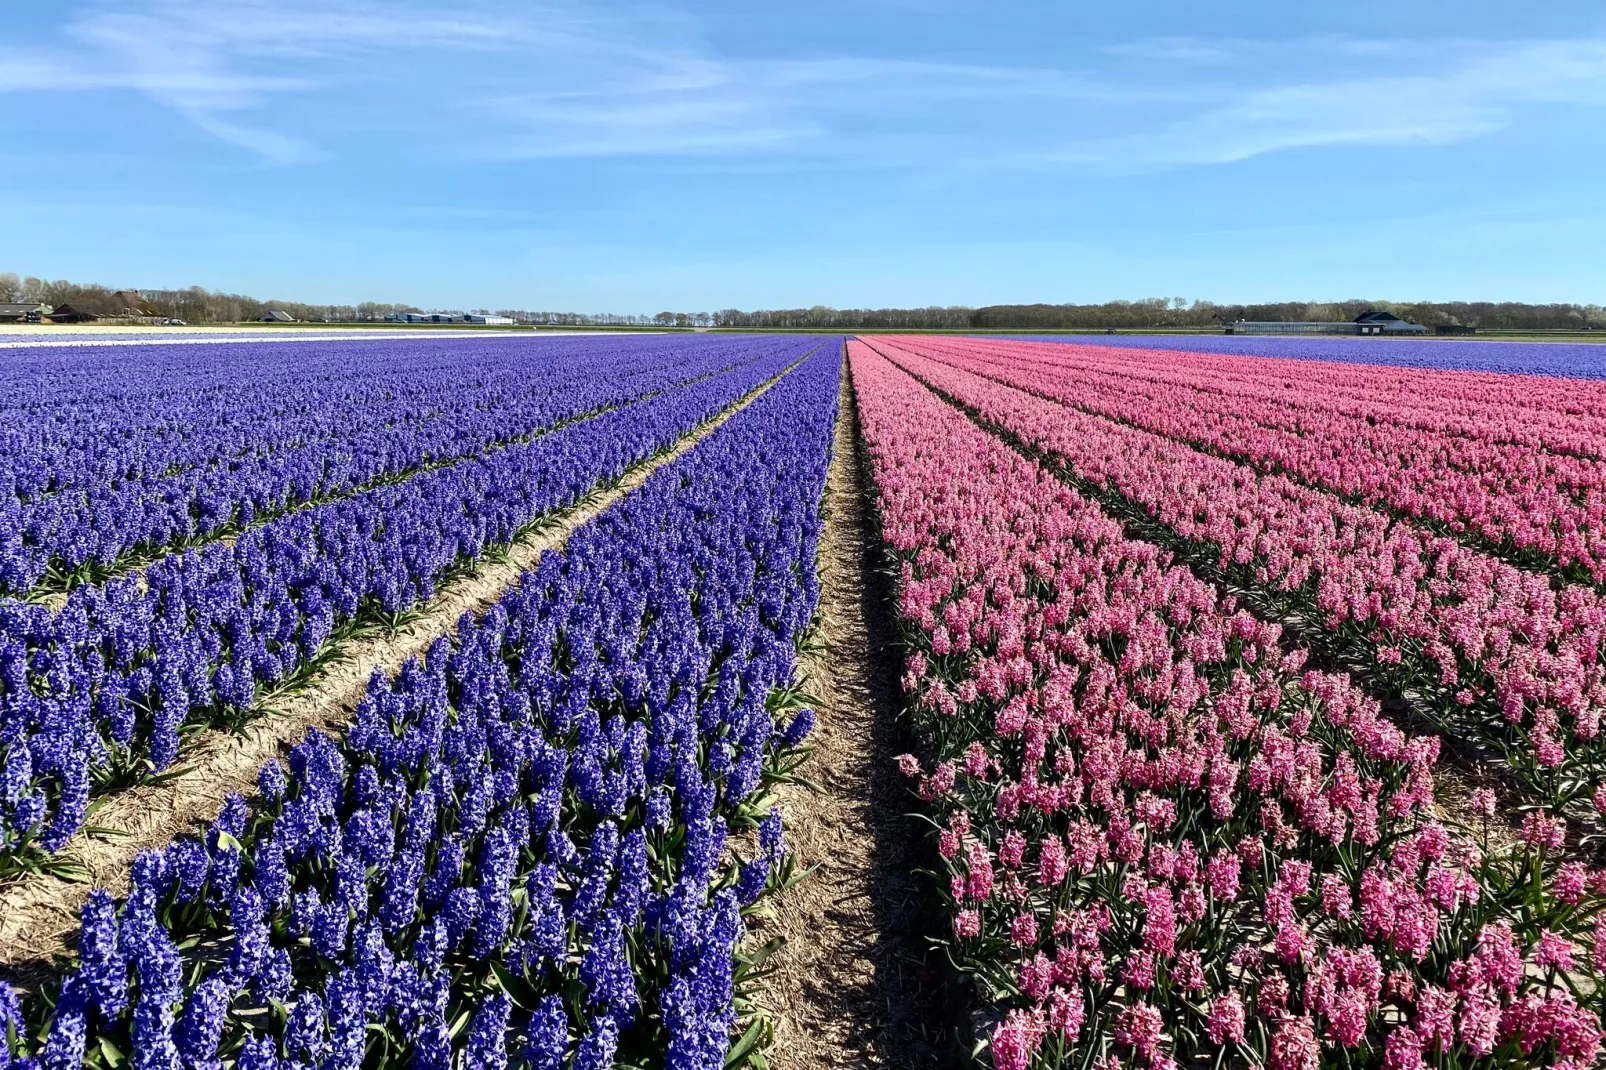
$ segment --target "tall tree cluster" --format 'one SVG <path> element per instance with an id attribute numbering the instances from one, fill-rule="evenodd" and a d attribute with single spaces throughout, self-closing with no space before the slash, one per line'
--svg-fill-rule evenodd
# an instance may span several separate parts
<path id="1" fill-rule="evenodd" d="M 804 308 L 744 311 L 729 308 L 715 312 L 661 312 L 654 315 L 536 311 L 502 309 L 497 312 L 525 323 L 562 326 L 621 326 L 708 327 L 799 330 L 1067 330 L 1212 328 L 1241 319 L 1275 321 L 1348 320 L 1370 309 L 1380 309 L 1429 326 L 1451 325 L 1510 330 L 1606 329 L 1606 307 L 1594 304 L 1529 304 L 1513 302 L 1398 302 L 1382 300 L 1225 304 L 1179 298 L 1154 298 L 1096 304 L 1037 304 L 868 309 Z M 138 315 L 181 318 L 194 324 L 259 320 L 270 310 L 280 310 L 303 322 L 381 322 L 389 313 L 425 310 L 403 303 L 315 304 L 294 301 L 264 300 L 197 287 L 175 290 L 140 290 L 133 308 L 125 297 L 130 291 L 0 272 L 0 302 L 26 301 L 62 305 L 108 317 Z"/>
<path id="2" fill-rule="evenodd" d="M 1594 304 L 1529 304 L 1514 302 L 1405 302 L 1355 299 L 1333 302 L 1290 302 L 1232 304 L 1157 298 L 1132 302 L 1118 301 L 1095 305 L 1049 304 L 989 306 L 973 310 L 969 326 L 975 329 L 995 329 L 1206 328 L 1240 320 L 1263 321 L 1347 321 L 1370 309 L 1382 310 L 1428 326 L 1459 325 L 1488 329 L 1527 330 L 1606 329 L 1606 307 Z"/>
<path id="3" fill-rule="evenodd" d="M 58 306 L 67 304 L 80 311 L 104 317 L 140 316 L 173 317 L 196 323 L 234 322 L 259 320 L 270 310 L 282 310 L 297 320 L 335 322 L 377 321 L 394 311 L 422 311 L 413 305 L 372 302 L 357 304 L 312 304 L 294 301 L 264 300 L 242 295 L 211 291 L 198 286 L 185 289 L 119 289 L 97 284 L 83 284 L 60 280 L 52 281 L 0 271 L 0 302 L 34 302 Z"/>

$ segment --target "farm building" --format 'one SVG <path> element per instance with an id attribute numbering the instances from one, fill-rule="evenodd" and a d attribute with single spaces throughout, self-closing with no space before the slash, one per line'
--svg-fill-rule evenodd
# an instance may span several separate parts
<path id="1" fill-rule="evenodd" d="M 285 312 L 278 310 L 271 310 L 262 317 L 262 322 L 273 322 L 282 323 L 295 322 L 294 318 Z"/>
<path id="2" fill-rule="evenodd" d="M 1323 334 L 1346 335 L 1426 334 L 1427 327 L 1407 321 L 1387 312 L 1370 310 L 1349 321 L 1236 321 L 1225 326 L 1225 334 Z"/>
<path id="3" fill-rule="evenodd" d="M 98 318 L 98 314 L 83 306 L 65 303 L 56 307 L 48 313 L 48 318 L 55 323 L 74 323 L 91 322 Z"/>
<path id="4" fill-rule="evenodd" d="M 482 314 L 468 314 L 463 317 L 464 322 L 493 325 L 512 325 L 515 321 L 510 317 L 498 315 Z"/>
<path id="5" fill-rule="evenodd" d="M 1357 317 L 1354 322 L 1358 329 L 1358 334 L 1427 334 L 1427 328 L 1423 325 L 1412 323 L 1390 313 L 1379 311 L 1369 311 Z"/>
<path id="6" fill-rule="evenodd" d="M 385 316 L 386 320 L 390 322 L 419 323 L 454 323 L 471 321 L 471 318 L 458 313 L 444 312 L 431 313 L 411 312 L 398 312 Z"/>
<path id="7" fill-rule="evenodd" d="M 112 305 L 117 314 L 122 315 L 145 316 L 152 316 L 157 314 L 156 307 L 137 290 L 126 289 L 115 291 L 112 295 Z"/>
<path id="8" fill-rule="evenodd" d="M 13 323 L 37 323 L 52 312 L 52 306 L 29 302 L 0 303 L 0 322 Z"/>

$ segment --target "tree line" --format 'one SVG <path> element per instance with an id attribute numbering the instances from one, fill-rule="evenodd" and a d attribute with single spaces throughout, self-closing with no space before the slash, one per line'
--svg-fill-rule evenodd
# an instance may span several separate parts
<path id="1" fill-rule="evenodd" d="M 71 306 L 76 310 L 107 318 L 130 316 L 178 318 L 194 323 L 238 322 L 260 320 L 271 310 L 283 311 L 297 320 L 335 322 L 376 321 L 395 311 L 423 311 L 413 305 L 373 302 L 355 304 L 311 304 L 303 302 L 259 299 L 242 295 L 210 291 L 204 288 L 120 290 L 97 284 L 83 284 L 60 280 L 52 281 L 0 271 L 0 302 L 21 302 Z"/>
<path id="2" fill-rule="evenodd" d="M 525 323 L 565 326 L 636 326 L 835 330 L 1030 330 L 1207 329 L 1242 319 L 1275 321 L 1348 320 L 1370 309 L 1384 310 L 1428 326 L 1450 325 L 1509 330 L 1606 329 L 1606 307 L 1593 304 L 1530 304 L 1514 302 L 1400 302 L 1358 299 L 1326 303 L 1294 302 L 1231 305 L 1177 297 L 1093 304 L 1037 304 L 867 309 L 810 308 L 643 314 L 584 313 L 499 309 L 495 312 Z M 264 300 L 202 288 L 119 290 L 100 285 L 45 280 L 0 272 L 0 301 L 64 305 L 105 318 L 132 315 L 182 319 L 193 324 L 260 320 L 271 310 L 283 311 L 298 320 L 317 322 L 375 322 L 397 312 L 422 312 L 426 309 L 406 303 L 311 304 L 297 301 Z M 138 293 L 132 306 L 127 294 Z"/>
<path id="3" fill-rule="evenodd" d="M 298 321 L 339 323 L 383 321 L 393 313 L 456 312 L 492 313 L 493 309 L 429 309 L 403 302 L 363 302 L 355 304 L 317 304 L 286 300 L 257 298 L 194 287 L 186 289 L 119 289 L 97 284 L 83 284 L 62 280 L 52 281 L 0 271 L 0 303 L 20 302 L 72 306 L 75 310 L 106 318 L 143 317 L 176 318 L 197 324 L 259 321 L 270 311 L 282 311 Z M 596 314 L 498 309 L 493 312 L 526 323 L 550 325 L 643 326 L 664 325 L 663 315 L 600 313 Z M 707 326 L 711 318 L 707 313 L 691 316 L 668 314 L 672 326 Z"/>
<path id="4" fill-rule="evenodd" d="M 1606 329 L 1606 307 L 1593 304 L 1529 304 L 1513 302 L 1403 302 L 1358 299 L 1327 303 L 1293 302 L 1250 304 L 1221 304 L 1200 300 L 1154 298 L 1135 301 L 1113 301 L 1100 304 L 1047 304 L 995 305 L 976 308 L 952 306 L 911 309 L 835 309 L 823 307 L 749 312 L 726 310 L 713 315 L 711 325 L 725 327 L 866 330 L 1051 330 L 1156 329 L 1169 330 L 1218 328 L 1238 320 L 1281 321 L 1348 321 L 1369 310 L 1382 310 L 1428 326 L 1459 325 L 1484 329 L 1527 330 Z"/>

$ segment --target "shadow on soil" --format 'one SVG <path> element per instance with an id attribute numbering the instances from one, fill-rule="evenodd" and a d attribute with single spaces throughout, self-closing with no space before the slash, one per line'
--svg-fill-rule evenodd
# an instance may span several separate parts
<path id="1" fill-rule="evenodd" d="M 894 625 L 892 583 L 885 570 L 871 502 L 868 465 L 855 410 L 843 413 L 851 421 L 856 498 L 854 534 L 857 543 L 858 597 L 867 635 L 867 696 L 874 715 L 868 764 L 869 812 L 874 844 L 870 891 L 877 934 L 873 955 L 875 968 L 869 991 L 853 995 L 876 1010 L 877 1027 L 869 1041 L 882 1065 L 945 1069 L 975 1066 L 967 1055 L 972 1041 L 969 1000 L 960 979 L 941 953 L 928 945 L 933 923 L 944 916 L 923 870 L 938 870 L 940 863 L 925 832 L 930 826 L 910 815 L 920 804 L 895 771 L 895 758 L 913 745 L 901 717 L 902 697 L 899 681 L 901 650 Z"/>

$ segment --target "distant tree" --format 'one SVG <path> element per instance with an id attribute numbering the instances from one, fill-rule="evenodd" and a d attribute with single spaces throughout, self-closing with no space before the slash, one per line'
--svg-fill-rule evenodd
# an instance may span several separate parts
<path id="1" fill-rule="evenodd" d="M 807 308 L 743 310 L 728 308 L 711 313 L 666 311 L 653 315 L 507 310 L 498 312 L 523 322 L 560 326 L 601 325 L 712 326 L 716 327 L 885 331 L 932 329 L 963 330 L 1068 330 L 1212 328 L 1239 319 L 1262 320 L 1349 319 L 1371 308 L 1381 309 L 1427 325 L 1454 323 L 1486 329 L 1544 330 L 1590 328 L 1606 330 L 1606 309 L 1599 305 L 1535 305 L 1510 302 L 1396 302 L 1360 299 L 1224 304 L 1203 300 L 1155 297 L 1133 301 L 1113 301 L 1100 304 L 1046 304 L 864 309 L 838 309 L 818 304 Z M 417 305 L 379 302 L 342 305 L 259 299 L 195 287 L 179 290 L 141 290 L 140 311 L 200 323 L 258 320 L 270 309 L 281 310 L 300 320 L 375 321 L 393 312 L 422 311 Z M 72 304 L 112 315 L 123 313 L 111 287 L 39 279 L 0 272 L 0 300 Z"/>

